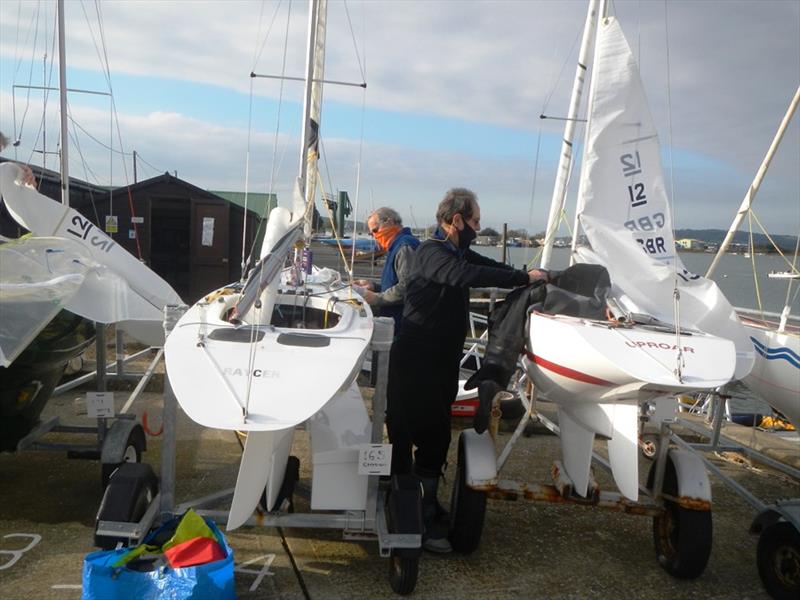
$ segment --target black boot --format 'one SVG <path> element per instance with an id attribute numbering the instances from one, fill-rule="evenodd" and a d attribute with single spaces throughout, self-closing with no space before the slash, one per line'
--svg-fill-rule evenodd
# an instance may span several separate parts
<path id="1" fill-rule="evenodd" d="M 424 530 L 422 541 L 423 548 L 431 552 L 442 554 L 450 553 L 452 549 L 448 539 L 448 532 L 447 521 L 441 518 L 441 508 L 438 503 L 437 496 L 439 481 L 439 476 L 420 475 L 420 470 L 415 468 L 415 474 L 423 487 L 422 508 L 422 514 Z"/>

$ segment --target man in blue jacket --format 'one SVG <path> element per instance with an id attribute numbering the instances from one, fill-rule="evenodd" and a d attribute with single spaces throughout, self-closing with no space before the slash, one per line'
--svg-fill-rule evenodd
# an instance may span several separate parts
<path id="1" fill-rule="evenodd" d="M 355 284 L 364 288 L 363 297 L 370 305 L 379 309 L 380 316 L 391 317 L 395 320 L 395 337 L 400 332 L 406 286 L 414 251 L 421 242 L 412 234 L 409 228 L 402 226 L 402 219 L 396 211 L 388 207 L 381 207 L 371 213 L 367 220 L 367 227 L 379 246 L 387 253 L 380 283 L 379 285 L 367 280 L 356 280 Z"/>

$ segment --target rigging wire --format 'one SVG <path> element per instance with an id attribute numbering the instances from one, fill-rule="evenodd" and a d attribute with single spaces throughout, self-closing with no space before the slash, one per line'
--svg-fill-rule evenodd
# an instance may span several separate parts
<path id="1" fill-rule="evenodd" d="M 279 10 L 283 0 L 279 0 L 276 6 L 266 33 L 263 40 L 261 47 L 254 51 L 254 54 L 251 72 L 254 72 L 268 41 L 272 28 L 274 25 Z M 261 28 L 264 6 L 263 2 L 259 18 L 259 29 L 257 34 L 257 38 L 261 35 Z M 289 2 L 289 15 L 291 11 L 291 2 Z"/>
<path id="2" fill-rule="evenodd" d="M 252 259 L 256 251 L 255 244 L 262 226 L 266 226 L 270 201 L 269 200 L 274 192 L 277 150 L 280 128 L 280 119 L 284 87 L 284 81 L 283 76 L 280 83 L 275 135 L 273 147 L 272 166 L 270 176 L 269 191 L 264 211 L 261 216 L 249 258 L 245 262 L 243 259 L 242 277 L 245 277 L 246 266 Z M 291 1 L 288 5 L 282 62 L 282 76 L 285 74 L 288 51 L 288 41 L 291 18 Z M 251 332 L 249 356 L 250 373 L 252 374 L 256 356 L 255 333 Z M 253 72 L 275 21 L 280 2 L 277 6 L 260 51 L 256 56 L 251 73 Z M 249 411 L 249 404 L 252 387 L 252 375 L 247 380 L 245 395 L 245 412 Z M 259 302 L 255 308 L 255 318 L 260 321 L 264 320 L 260 314 L 263 307 Z M 249 151 L 251 120 L 248 127 L 248 155 Z M 251 77 L 251 107 L 253 90 Z M 271 319 L 271 315 L 267 315 L 267 323 Z M 265 275 L 262 269 L 260 279 Z M 258 288 L 261 289 L 262 284 L 260 280 Z M 247 217 L 245 212 L 244 218 L 245 222 Z M 244 237 L 243 239 L 243 252 L 244 250 Z"/>
<path id="3" fill-rule="evenodd" d="M 241 243 L 242 247 L 241 268 L 240 280 L 244 281 L 246 270 L 246 262 L 247 246 L 246 242 L 247 226 L 248 197 L 249 189 L 249 174 L 250 168 L 252 128 L 253 96 L 253 83 L 254 79 L 251 76 L 249 88 L 248 123 L 245 159 L 244 203 L 243 212 L 242 239 Z"/>
<path id="4" fill-rule="evenodd" d="M 84 180 L 89 181 L 88 172 L 90 170 L 84 157 L 78 136 L 75 130 L 75 120 L 70 117 L 70 122 L 73 126 L 72 136 L 73 144 L 76 148 L 82 165 L 84 170 Z M 95 223 L 100 223 L 99 215 L 97 209 L 93 191 L 89 186 L 89 195 L 91 204 L 95 218 Z M 93 171 L 92 174 L 96 180 L 96 176 Z"/>
<path id="5" fill-rule="evenodd" d="M 37 9 L 36 25 L 37 31 L 36 39 L 38 39 L 38 31 L 40 20 L 42 23 L 42 29 L 45 34 L 43 44 L 45 51 L 43 58 L 44 63 L 42 80 L 44 89 L 42 116 L 39 122 L 39 126 L 28 156 L 24 162 L 28 163 L 32 162 L 33 155 L 37 152 L 36 147 L 41 138 L 42 141 L 42 168 L 46 168 L 46 159 L 47 151 L 45 146 L 46 140 L 46 133 L 45 129 L 46 121 L 46 108 L 48 103 L 52 78 L 56 37 L 54 33 L 50 54 L 50 70 L 48 75 L 47 70 L 47 62 L 48 58 L 47 49 L 47 31 L 46 22 L 49 20 L 46 14 L 41 20 Z M 35 57 L 31 58 L 31 82 Z M 34 46 L 33 54 L 35 55 L 36 50 Z M 16 139 L 20 139 L 21 135 Z"/>
<path id="6" fill-rule="evenodd" d="M 362 79 L 362 81 L 366 81 L 366 77 L 365 73 L 366 69 L 366 55 L 365 57 L 364 66 L 362 67 L 361 57 L 359 53 L 355 35 L 353 29 L 352 22 L 350 16 L 347 0 L 343 0 L 344 7 L 350 31 L 356 57 L 359 67 Z"/>
<path id="7" fill-rule="evenodd" d="M 32 30 L 34 31 L 34 42 L 32 46 L 32 53 L 28 77 L 28 86 L 32 84 L 34 58 L 36 49 L 36 45 L 38 38 L 38 18 L 40 5 L 38 3 L 35 15 L 36 28 L 34 25 L 34 17 L 32 16 L 29 22 L 25 37 L 24 43 L 20 46 L 19 39 L 20 25 L 22 21 L 22 16 L 21 12 L 22 2 L 18 2 L 18 6 L 16 30 L 15 35 L 15 56 L 14 61 L 15 67 L 13 81 L 15 86 L 23 60 L 21 47 L 26 47 Z M 16 161 L 18 157 L 18 141 L 21 137 L 21 133 L 30 103 L 30 98 L 31 88 L 26 89 L 26 105 L 20 125 L 20 131 L 17 130 L 16 107 L 16 102 L 13 103 L 12 107 L 14 126 L 14 138 L 13 142 Z"/>
<path id="8" fill-rule="evenodd" d="M 108 58 L 104 24 L 100 1 L 95 0 L 95 4 L 98 21 L 98 28 L 102 45 L 104 59 L 103 64 L 106 70 L 109 92 L 111 95 L 112 119 L 115 126 L 120 150 L 124 150 L 119 119 L 113 88 L 111 81 L 110 62 Z M 130 181 L 127 169 L 127 162 L 123 160 L 122 165 L 125 184 L 130 212 L 132 217 L 136 215 L 130 185 Z M 143 256 L 137 222 L 132 219 L 137 251 L 139 260 L 143 260 Z"/>
<path id="9" fill-rule="evenodd" d="M 351 276 L 351 284 L 354 271 L 354 266 L 356 253 L 355 248 L 355 242 L 357 235 L 357 222 L 361 183 L 361 177 L 363 158 L 363 152 L 364 130 L 366 102 L 366 88 L 362 89 L 362 100 L 360 128 L 359 149 L 357 168 L 355 199 L 353 209 L 353 224 L 351 258 L 349 272 Z"/>
<path id="10" fill-rule="evenodd" d="M 362 100 L 360 126 L 359 148 L 356 179 L 356 189 L 352 216 L 353 224 L 352 238 L 351 259 L 349 271 L 351 275 L 351 285 L 355 266 L 354 267 L 356 252 L 357 224 L 360 195 L 363 158 L 364 127 L 365 121 L 366 99 L 366 86 L 362 88 Z M 362 11 L 362 39 L 364 59 L 364 66 L 362 70 L 362 81 L 366 82 L 366 23 L 365 12 Z M 347 14 L 348 20 L 352 33 L 352 27 L 348 9 Z M 355 36 L 353 36 L 355 48 L 358 57 L 357 46 L 355 43 Z M 373 266 L 375 261 L 370 261 Z M 345 8 L 347 9 L 346 1 Z"/>
<path id="11" fill-rule="evenodd" d="M 676 220 L 675 201 L 676 193 L 674 179 L 673 138 L 671 92 L 671 72 L 669 28 L 667 1 L 664 0 L 665 41 L 666 53 L 666 79 L 668 134 L 668 144 L 670 191 L 668 201 L 673 217 L 671 225 L 673 241 L 675 237 L 675 224 Z M 673 270 L 673 290 L 676 343 L 677 352 L 675 373 L 679 381 L 682 381 L 682 370 L 685 364 L 681 342 L 680 297 L 680 293 L 677 269 L 678 255 L 673 243 L 674 258 L 672 262 Z"/>
<path id="12" fill-rule="evenodd" d="M 543 117 L 547 108 L 556 90 L 559 81 L 561 80 L 568 63 L 571 62 L 571 58 L 579 39 L 580 39 L 583 31 L 583 23 L 581 23 L 570 47 L 568 52 L 567 52 L 559 70 L 555 77 L 551 82 L 550 91 L 545 97 L 540 114 Z M 554 64 L 556 61 L 557 50 L 554 45 L 552 58 L 549 64 Z"/>
<path id="13" fill-rule="evenodd" d="M 541 148 L 541 139 L 544 126 L 543 121 L 547 119 L 557 119 L 553 117 L 546 117 L 545 113 L 550 102 L 563 75 L 568 63 L 582 34 L 583 24 L 577 30 L 569 49 L 565 55 L 558 72 L 554 74 L 555 69 L 551 69 L 549 91 L 544 98 L 540 112 L 536 151 L 532 171 L 528 221 L 528 229 L 533 230 L 533 220 L 538 174 L 538 170 Z M 541 254 L 541 248 L 529 261 L 527 258 L 531 250 L 526 248 L 524 255 L 526 265 L 531 265 Z M 553 65 L 557 63 L 557 50 L 554 45 L 552 56 L 548 64 Z"/>
<path id="14" fill-rule="evenodd" d="M 283 152 L 278 153 L 278 144 L 280 132 L 281 118 L 284 90 L 284 79 L 288 50 L 288 42 L 292 4 L 291 1 L 288 5 L 282 59 L 282 68 L 279 89 L 278 105 L 276 111 L 276 121 L 269 181 L 267 187 L 267 195 L 264 210 L 260 216 L 258 224 L 254 233 L 252 245 L 243 266 L 241 277 L 245 279 L 248 266 L 255 262 L 255 255 L 258 250 L 255 246 L 263 227 L 265 227 L 272 198 L 276 197 L 274 192 L 276 174 L 282 165 L 288 145 L 284 146 Z"/>

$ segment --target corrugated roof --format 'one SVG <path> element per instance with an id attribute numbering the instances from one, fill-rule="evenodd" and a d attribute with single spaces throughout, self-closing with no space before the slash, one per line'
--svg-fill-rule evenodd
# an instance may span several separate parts
<path id="1" fill-rule="evenodd" d="M 269 210 L 277 206 L 277 196 L 274 194 L 249 192 L 247 195 L 247 209 L 255 213 L 260 216 L 268 214 L 267 206 Z M 214 191 L 210 190 L 208 191 L 230 202 L 239 206 L 244 207 L 245 203 L 245 192 L 219 191 Z"/>

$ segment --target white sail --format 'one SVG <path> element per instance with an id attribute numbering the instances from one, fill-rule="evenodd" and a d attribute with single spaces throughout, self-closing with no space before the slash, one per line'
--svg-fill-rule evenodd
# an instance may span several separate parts
<path id="1" fill-rule="evenodd" d="M 30 238 L 14 241 L 0 245 L 0 265 L 3 269 L 0 284 L 0 367 L 8 367 L 54 317 L 75 295 L 85 280 L 87 256 L 76 243 L 58 238 Z M 74 260 L 77 256 L 84 260 Z"/>
<path id="2" fill-rule="evenodd" d="M 177 293 L 159 276 L 129 253 L 78 212 L 43 195 L 33 188 L 21 183 L 21 169 L 13 163 L 6 163 L 0 166 L 0 195 L 12 217 L 21 225 L 37 236 L 53 236 L 48 244 L 54 248 L 61 244 L 61 249 L 73 260 L 81 261 L 84 280 L 64 307 L 80 316 L 103 323 L 121 323 L 125 330 L 143 343 L 159 346 L 165 342 L 162 326 L 164 305 L 183 303 Z"/>
<path id="3" fill-rule="evenodd" d="M 599 23 L 589 104 L 590 108 L 579 191 L 578 216 L 591 248 L 579 247 L 577 252 L 582 261 L 603 264 L 610 272 L 614 296 L 628 311 L 648 314 L 668 323 L 676 322 L 674 290 L 679 292 L 679 319 L 682 327 L 698 329 L 734 341 L 737 351 L 736 380 L 746 376 L 752 368 L 754 353 L 745 333 L 732 308 L 715 283 L 687 270 L 676 253 L 671 213 L 661 167 L 658 137 L 651 117 L 635 60 L 617 20 L 610 16 Z"/>

